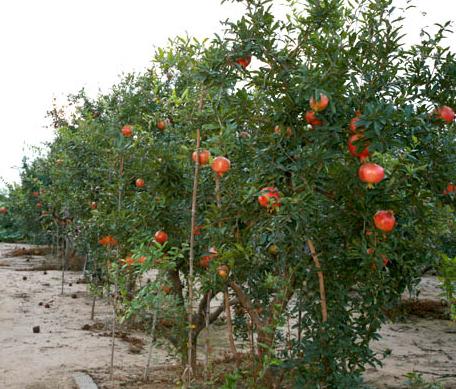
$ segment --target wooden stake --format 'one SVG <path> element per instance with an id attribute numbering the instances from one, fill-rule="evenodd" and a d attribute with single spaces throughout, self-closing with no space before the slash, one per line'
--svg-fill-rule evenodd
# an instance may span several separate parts
<path id="1" fill-rule="evenodd" d="M 122 182 L 124 171 L 124 159 L 123 155 L 120 156 L 119 165 L 119 175 L 120 179 L 119 179 L 118 198 L 118 209 L 119 213 L 121 211 L 122 199 Z"/>
<path id="2" fill-rule="evenodd" d="M 66 261 L 68 250 L 68 239 L 66 234 L 65 233 L 64 243 L 64 247 L 62 255 L 62 266 L 61 285 L 61 295 L 65 294 L 64 293 L 64 287 L 65 271 Z"/>
<path id="3" fill-rule="evenodd" d="M 224 294 L 225 312 L 227 323 L 227 334 L 231 352 L 236 360 L 237 367 L 240 363 L 234 340 L 232 320 L 231 316 L 231 312 L 229 300 L 228 289 L 229 288 L 225 287 Z M 221 177 L 216 173 L 215 180 L 215 187 L 216 201 L 219 211 L 222 207 L 221 186 Z M 219 228 L 223 227 L 222 226 L 222 222 L 219 222 Z"/>
<path id="4" fill-rule="evenodd" d="M 114 293 L 112 297 L 112 337 L 111 352 L 110 373 L 110 380 L 113 386 L 114 382 L 113 376 L 114 370 L 114 364 L 115 342 L 116 320 L 116 302 L 118 290 L 117 284 L 117 280 L 116 278 L 114 285 Z"/>
<path id="5" fill-rule="evenodd" d="M 255 384 L 256 382 L 256 373 L 255 375 L 256 369 L 255 363 L 256 359 L 255 357 L 256 353 L 255 351 L 254 336 L 254 331 L 253 327 L 254 325 L 251 317 L 248 314 L 248 321 L 249 319 L 248 328 L 249 336 L 250 350 L 251 358 L 252 376 L 254 379 Z"/>
<path id="6" fill-rule="evenodd" d="M 327 315 L 328 317 L 327 311 L 326 296 L 324 282 L 324 278 L 323 274 L 315 247 L 312 240 L 308 239 L 307 244 L 309 248 L 314 262 L 317 269 L 317 272 L 319 279 L 320 299 L 322 315 L 322 321 L 325 322 L 327 321 Z"/>
<path id="7" fill-rule="evenodd" d="M 197 208 L 197 196 L 199 173 L 199 159 L 200 137 L 200 129 L 197 129 L 196 152 L 196 156 L 193 187 L 192 198 L 191 223 L 189 257 L 188 293 L 187 315 L 188 315 L 188 327 L 187 361 L 187 365 L 183 373 L 184 381 L 189 388 L 193 374 L 192 357 L 192 336 L 193 324 L 192 320 L 193 312 L 193 278 L 194 268 L 193 270 L 194 260 L 195 232 Z M 200 106 L 203 104 L 200 100 Z"/>
<path id="8" fill-rule="evenodd" d="M 155 331 L 158 313 L 158 309 L 153 312 L 153 319 L 151 332 L 150 337 L 150 345 L 147 363 L 144 374 L 144 380 L 147 380 L 149 373 L 150 365 L 152 356 L 152 352 L 154 343 Z"/>
<path id="9" fill-rule="evenodd" d="M 91 320 L 94 320 L 95 308 L 96 298 L 96 294 L 94 294 L 92 302 L 91 315 Z"/>
<path id="10" fill-rule="evenodd" d="M 228 287 L 225 287 L 224 294 L 225 313 L 227 322 L 227 330 L 228 338 L 230 346 L 230 350 L 234 357 L 236 361 L 237 366 L 239 367 L 240 362 L 239 360 L 237 351 L 234 340 L 231 313 L 231 308 L 230 304 L 228 291 Z"/>
<path id="11" fill-rule="evenodd" d="M 208 381 L 210 377 L 209 376 L 209 367 L 210 345 L 210 327 L 209 329 L 210 321 L 210 310 L 212 294 L 212 291 L 209 291 L 207 295 L 207 299 L 205 315 L 206 340 L 205 345 L 205 367 L 204 365 L 206 381 Z"/>

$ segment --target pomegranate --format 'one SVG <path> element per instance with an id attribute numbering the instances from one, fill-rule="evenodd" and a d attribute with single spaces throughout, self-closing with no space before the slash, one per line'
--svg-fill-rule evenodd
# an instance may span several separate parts
<path id="1" fill-rule="evenodd" d="M 135 182 L 135 186 L 138 188 L 143 188 L 145 184 L 145 183 L 144 179 L 140 178 L 137 178 Z"/>
<path id="2" fill-rule="evenodd" d="M 162 131 L 166 129 L 167 125 L 167 121 L 165 120 L 160 120 L 156 123 L 156 127 L 160 130 Z"/>
<path id="3" fill-rule="evenodd" d="M 160 244 L 164 244 L 168 239 L 168 234 L 164 231 L 160 230 L 156 232 L 154 236 L 155 241 Z"/>
<path id="4" fill-rule="evenodd" d="M 373 188 L 373 184 L 377 184 L 383 180 L 385 176 L 384 169 L 380 165 L 373 163 L 363 163 L 358 170 L 358 175 L 361 181 L 367 183 L 369 188 Z"/>
<path id="5" fill-rule="evenodd" d="M 448 194 L 456 192 L 456 184 L 450 183 L 449 182 L 446 188 L 443 192 L 444 195 L 448 195 Z"/>
<path id="6" fill-rule="evenodd" d="M 121 130 L 122 135 L 125 137 L 131 137 L 133 135 L 133 131 L 131 126 L 127 125 L 125 125 Z"/>
<path id="7" fill-rule="evenodd" d="M 164 293 L 164 294 L 168 295 L 172 290 L 172 288 L 171 287 L 166 285 L 162 285 L 161 288 L 161 289 Z"/>
<path id="8" fill-rule="evenodd" d="M 435 114 L 436 118 L 441 120 L 449 124 L 453 122 L 455 118 L 455 114 L 454 110 L 450 107 L 446 106 L 441 106 L 434 111 L 434 116 Z"/>
<path id="9" fill-rule="evenodd" d="M 216 248 L 212 247 L 208 249 L 209 254 L 202 256 L 199 262 L 199 266 L 200 266 L 207 269 L 211 260 L 212 260 L 216 257 L 217 257 L 218 252 L 217 252 Z"/>
<path id="10" fill-rule="evenodd" d="M 322 121 L 316 117 L 316 115 L 314 111 L 307 111 L 305 117 L 307 123 L 313 126 L 320 126 L 322 125 Z"/>
<path id="11" fill-rule="evenodd" d="M 221 177 L 225 173 L 230 170 L 230 160 L 224 157 L 220 156 L 216 157 L 212 163 L 211 167 L 214 172 Z"/>
<path id="12" fill-rule="evenodd" d="M 364 129 L 364 127 L 360 127 L 357 123 L 361 120 L 359 117 L 355 117 L 351 119 L 349 127 L 350 133 L 354 134 L 358 132 L 362 132 Z"/>
<path id="13" fill-rule="evenodd" d="M 277 245 L 273 244 L 271 244 L 268 248 L 268 253 L 271 255 L 275 256 L 279 254 L 279 249 Z"/>
<path id="14" fill-rule="evenodd" d="M 362 142 L 362 146 L 366 147 L 360 151 L 357 151 L 360 149 L 358 144 L 353 144 L 355 143 L 361 139 L 364 138 L 364 135 L 360 133 L 356 133 L 356 134 L 350 136 L 348 140 L 348 147 L 349 151 L 352 156 L 357 157 L 362 161 L 363 161 L 368 158 L 370 154 L 368 149 L 369 141 L 365 140 L 367 141 Z"/>
<path id="15" fill-rule="evenodd" d="M 374 222 L 376 228 L 384 232 L 390 232 L 394 229 L 396 222 L 395 215 L 394 217 L 394 212 L 390 210 L 381 210 L 376 212 L 373 218 Z"/>
<path id="16" fill-rule="evenodd" d="M 310 98 L 309 103 L 310 106 L 313 111 L 318 112 L 322 111 L 326 109 L 329 103 L 329 99 L 326 95 L 322 94 L 320 94 L 320 96 L 319 100 L 315 100 L 313 96 Z"/>
<path id="17" fill-rule="evenodd" d="M 204 149 L 199 151 L 198 159 L 200 165 L 205 165 L 209 163 L 209 160 L 211 155 L 209 151 Z M 195 163 L 197 159 L 197 153 L 195 150 L 192 155 L 192 159 Z"/>
<path id="18" fill-rule="evenodd" d="M 217 274 L 222 278 L 225 280 L 228 278 L 230 271 L 229 267 L 226 265 L 219 265 L 217 269 Z"/>
<path id="19" fill-rule="evenodd" d="M 246 69 L 250 63 L 251 61 L 251 57 L 250 55 L 246 55 L 248 56 L 241 57 L 237 59 L 236 58 L 236 63 L 240 65 L 243 69 Z"/>
<path id="20" fill-rule="evenodd" d="M 194 229 L 193 230 L 194 236 L 198 236 L 202 234 L 202 231 L 201 231 L 204 227 L 204 225 L 195 225 Z"/>
<path id="21" fill-rule="evenodd" d="M 389 260 L 386 256 L 382 254 L 381 256 L 380 256 L 383 262 L 384 266 L 387 266 L 390 261 Z"/>
<path id="22" fill-rule="evenodd" d="M 8 209 L 5 207 L 0 207 L 0 213 L 2 214 L 6 214 L 8 213 Z"/>
<path id="23" fill-rule="evenodd" d="M 258 197 L 258 202 L 261 206 L 266 208 L 275 207 L 280 207 L 281 205 L 280 200 L 280 196 L 277 188 L 273 187 L 266 187 L 260 190 L 261 194 Z"/>
<path id="24" fill-rule="evenodd" d="M 98 209 L 97 208 L 97 203 L 95 202 L 91 202 L 90 207 L 92 210 Z"/>

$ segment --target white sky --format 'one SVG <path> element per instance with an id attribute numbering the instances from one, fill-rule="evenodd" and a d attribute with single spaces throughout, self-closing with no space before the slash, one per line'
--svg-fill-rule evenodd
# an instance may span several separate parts
<path id="1" fill-rule="evenodd" d="M 52 140 L 54 130 L 47 128 L 46 111 L 51 108 L 53 96 L 62 102 L 67 94 L 77 92 L 84 86 L 91 96 L 95 96 L 100 88 L 105 91 L 118 80 L 118 75 L 123 72 L 140 71 L 148 66 L 155 47 L 164 46 L 168 38 L 186 33 L 199 38 L 211 36 L 213 32 L 221 32 L 219 20 L 230 18 L 237 19 L 243 11 L 239 4 L 220 4 L 219 0 L 129 0 L 0 0 L 0 111 L 2 136 L 0 146 L 0 177 L 9 182 L 18 180 L 18 168 L 24 154 L 31 154 L 26 145 L 37 145 L 42 142 Z M 411 12 L 405 30 L 410 36 L 410 41 L 417 41 L 420 27 L 448 20 L 456 21 L 456 0 L 414 0 L 419 10 Z M 456 34 L 450 43 L 456 51 Z"/>

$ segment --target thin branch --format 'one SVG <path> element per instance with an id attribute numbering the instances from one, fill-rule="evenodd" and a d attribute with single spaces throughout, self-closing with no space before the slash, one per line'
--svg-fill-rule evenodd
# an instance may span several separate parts
<path id="1" fill-rule="evenodd" d="M 238 364 L 239 364 L 238 354 L 237 351 L 236 346 L 234 341 L 233 330 L 231 315 L 231 307 L 229 299 L 228 288 L 229 287 L 225 287 L 224 294 L 225 312 L 227 320 L 228 339 L 229 341 L 230 346 L 230 350 L 235 358 Z"/>
<path id="2" fill-rule="evenodd" d="M 147 380 L 149 374 L 151 361 L 152 357 L 152 353 L 154 342 L 155 334 L 155 330 L 157 321 L 158 311 L 158 307 L 153 313 L 153 320 L 152 327 L 150 335 L 150 345 L 147 363 L 144 374 L 144 380 Z"/>
<path id="3" fill-rule="evenodd" d="M 206 334 L 205 351 L 205 362 L 204 364 L 205 376 L 207 382 L 209 379 L 209 368 L 210 346 L 210 333 L 209 329 L 210 323 L 210 313 L 211 305 L 212 291 L 209 291 L 205 299 L 206 300 L 205 321 Z"/>

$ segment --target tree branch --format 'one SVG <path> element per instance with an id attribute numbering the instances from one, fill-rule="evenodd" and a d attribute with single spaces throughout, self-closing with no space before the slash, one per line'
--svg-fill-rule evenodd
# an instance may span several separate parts
<path id="1" fill-rule="evenodd" d="M 262 321 L 256 310 L 253 306 L 250 301 L 250 299 L 247 294 L 245 294 L 239 285 L 234 281 L 233 280 L 230 284 L 231 288 L 233 289 L 237 296 L 242 307 L 247 310 L 252 320 L 257 327 L 262 327 L 264 323 Z"/>

